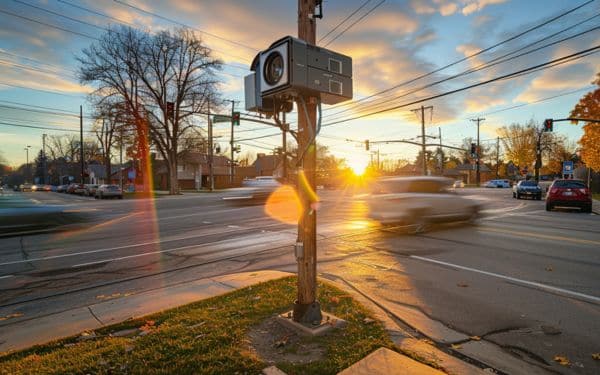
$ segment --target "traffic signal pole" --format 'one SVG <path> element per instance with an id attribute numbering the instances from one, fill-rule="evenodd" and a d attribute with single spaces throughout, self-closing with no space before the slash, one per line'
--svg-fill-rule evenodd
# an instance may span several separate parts
<path id="1" fill-rule="evenodd" d="M 296 246 L 296 257 L 298 265 L 297 299 L 294 304 L 293 311 L 293 321 L 303 323 L 321 322 L 322 315 L 319 303 L 316 299 L 317 279 L 316 267 L 317 263 L 316 225 L 317 213 L 312 204 L 312 195 L 315 191 L 315 185 L 316 149 L 314 137 L 316 130 L 316 98 L 301 94 L 298 103 L 298 150 L 307 150 L 304 155 L 299 173 L 298 184 L 299 197 L 302 204 L 302 211 L 298 229 L 298 240 Z M 316 45 L 316 21 L 314 17 L 316 5 L 316 0 L 298 0 L 298 38 L 310 44 Z"/>
<path id="2" fill-rule="evenodd" d="M 234 121 L 235 101 L 231 100 L 231 124 L 230 145 L 231 156 L 230 165 L 230 185 L 233 186 L 234 178 L 234 160 L 235 156 L 234 151 L 235 153 L 234 146 L 234 125 L 235 119 Z"/>
<path id="3" fill-rule="evenodd" d="M 476 165 L 476 182 L 477 186 L 480 186 L 480 153 L 481 155 L 480 146 L 480 122 L 485 120 L 485 118 L 478 118 L 476 119 L 472 119 L 471 121 L 477 122 L 477 134 Z"/>

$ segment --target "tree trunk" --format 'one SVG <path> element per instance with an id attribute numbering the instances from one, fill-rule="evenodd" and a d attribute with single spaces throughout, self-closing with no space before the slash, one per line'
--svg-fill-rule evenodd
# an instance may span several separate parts
<path id="1" fill-rule="evenodd" d="M 110 157 L 106 157 L 105 159 L 105 163 L 106 181 L 107 181 L 106 183 L 110 184 L 112 183 L 111 176 L 111 164 Z"/>
<path id="2" fill-rule="evenodd" d="M 171 156 L 171 160 L 169 160 L 169 162 L 170 168 L 168 168 L 170 185 L 169 192 L 170 195 L 175 195 L 179 193 L 178 179 L 177 172 L 177 162 L 176 157 Z"/>

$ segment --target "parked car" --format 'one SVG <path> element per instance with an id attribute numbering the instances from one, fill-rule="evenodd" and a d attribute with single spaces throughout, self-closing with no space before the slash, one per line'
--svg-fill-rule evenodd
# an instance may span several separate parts
<path id="1" fill-rule="evenodd" d="M 70 194 L 83 194 L 85 191 L 85 186 L 82 184 L 77 183 L 73 183 L 67 186 L 66 192 Z"/>
<path id="2" fill-rule="evenodd" d="M 383 224 L 401 224 L 413 227 L 415 233 L 424 232 L 432 222 L 444 222 L 474 220 L 478 217 L 480 209 L 480 203 L 455 193 L 450 189 L 453 185 L 453 180 L 441 177 L 421 176 L 419 177 L 395 177 L 379 179 L 374 185 L 367 201 L 369 208 L 369 217 Z"/>
<path id="3" fill-rule="evenodd" d="M 66 191 L 67 185 L 58 185 L 56 189 L 56 192 L 61 193 L 65 193 Z"/>
<path id="4" fill-rule="evenodd" d="M 457 180 L 453 183 L 453 187 L 456 188 L 464 188 L 465 185 L 463 181 L 461 180 Z"/>
<path id="5" fill-rule="evenodd" d="M 113 198 L 123 199 L 123 194 L 121 188 L 117 185 L 110 185 L 104 184 L 106 185 L 100 185 L 97 189 L 95 193 L 95 199 Z"/>
<path id="6" fill-rule="evenodd" d="M 32 191 L 32 187 L 33 185 L 29 183 L 25 183 L 25 184 L 20 185 L 20 190 L 23 192 L 30 192 Z"/>
<path id="7" fill-rule="evenodd" d="M 513 186 L 513 198 L 520 199 L 523 197 L 530 197 L 537 200 L 541 200 L 542 194 L 542 190 L 536 181 L 532 180 L 521 180 L 517 184 Z"/>
<path id="8" fill-rule="evenodd" d="M 86 184 L 85 187 L 85 195 L 92 197 L 95 197 L 96 191 L 98 189 L 99 185 L 95 184 Z"/>
<path id="9" fill-rule="evenodd" d="M 590 191 L 582 180 L 564 179 L 560 179 L 553 182 L 548 191 L 546 198 L 546 210 L 550 211 L 556 207 L 574 207 L 579 208 L 582 212 L 591 213 L 592 209 L 592 196 Z"/>
<path id="10" fill-rule="evenodd" d="M 497 180 L 491 180 L 487 182 L 484 186 L 484 187 L 489 188 L 510 188 L 511 184 L 509 180 L 495 179 Z"/>

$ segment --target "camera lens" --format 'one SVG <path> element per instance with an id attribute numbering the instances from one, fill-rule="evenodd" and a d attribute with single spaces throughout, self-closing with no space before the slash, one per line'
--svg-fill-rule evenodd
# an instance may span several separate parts
<path id="1" fill-rule="evenodd" d="M 265 81 L 270 85 L 274 85 L 278 83 L 281 79 L 283 75 L 284 69 L 284 62 L 282 57 L 280 53 L 275 51 L 268 55 L 265 61 L 264 74 Z"/>

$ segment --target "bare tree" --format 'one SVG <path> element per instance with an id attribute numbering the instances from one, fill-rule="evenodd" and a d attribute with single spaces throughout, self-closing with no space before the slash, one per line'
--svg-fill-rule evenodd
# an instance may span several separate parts
<path id="1" fill-rule="evenodd" d="M 174 195 L 178 191 L 177 168 L 178 147 L 180 138 L 192 124 L 192 116 L 207 111 L 210 105 L 219 102 L 216 88 L 219 83 L 215 77 L 216 70 L 221 68 L 221 62 L 213 57 L 210 49 L 203 45 L 201 40 L 190 30 L 180 29 L 173 32 L 163 31 L 153 35 L 126 27 L 122 27 L 115 29 L 111 29 L 98 41 L 83 51 L 83 56 L 79 58 L 80 66 L 80 81 L 97 85 L 96 95 L 112 100 L 116 98 L 125 104 L 137 131 L 137 146 L 140 152 L 142 163 L 149 160 L 150 139 L 166 162 L 170 185 L 170 193 Z"/>

